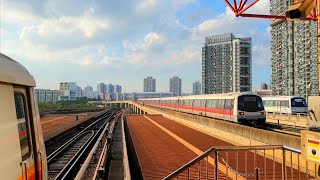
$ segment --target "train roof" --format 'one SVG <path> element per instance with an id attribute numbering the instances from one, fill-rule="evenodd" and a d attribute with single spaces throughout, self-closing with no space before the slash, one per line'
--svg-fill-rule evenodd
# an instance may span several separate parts
<path id="1" fill-rule="evenodd" d="M 33 77 L 27 70 L 27 69 L 18 62 L 5 55 L 1 53 L 0 54 L 0 82 L 1 82 L 20 85 L 31 86 L 35 87 L 36 85 L 35 81 Z"/>
<path id="2" fill-rule="evenodd" d="M 181 96 L 171 97 L 161 98 L 143 99 L 138 99 L 141 100 L 175 100 L 182 99 L 180 100 L 195 99 L 212 99 L 216 98 L 219 99 L 223 99 L 227 97 L 230 97 L 228 98 L 233 99 L 241 95 L 257 95 L 257 94 L 250 92 L 237 92 L 235 93 L 231 93 L 213 94 L 198 95 L 186 96 Z"/>
<path id="3" fill-rule="evenodd" d="M 264 100 L 289 100 L 293 98 L 301 98 L 305 99 L 305 98 L 298 96 L 265 96 L 261 98 Z"/>

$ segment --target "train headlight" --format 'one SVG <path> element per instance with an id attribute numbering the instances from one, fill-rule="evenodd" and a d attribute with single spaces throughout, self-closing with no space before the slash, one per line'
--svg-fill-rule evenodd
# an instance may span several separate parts
<path id="1" fill-rule="evenodd" d="M 264 112 L 259 112 L 259 115 L 264 115 Z"/>
<path id="2" fill-rule="evenodd" d="M 239 115 L 244 115 L 244 112 L 239 112 Z"/>

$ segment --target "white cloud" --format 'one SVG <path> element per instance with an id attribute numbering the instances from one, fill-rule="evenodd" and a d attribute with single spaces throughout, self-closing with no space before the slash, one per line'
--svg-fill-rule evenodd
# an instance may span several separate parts
<path id="1" fill-rule="evenodd" d="M 100 64 L 107 65 L 109 65 L 111 62 L 112 61 L 110 57 L 106 56 L 104 57 L 103 58 L 100 62 Z"/>
<path id="2" fill-rule="evenodd" d="M 144 0 L 140 2 L 139 2 L 137 6 L 137 11 L 141 11 L 153 9 L 155 6 L 157 2 L 156 0 Z"/>
<path id="3" fill-rule="evenodd" d="M 35 25 L 28 26 L 24 26 L 21 32 L 20 37 L 21 40 L 44 44 L 51 46 L 59 46 L 59 45 L 63 47 L 68 46 L 77 46 L 82 43 L 82 44 L 86 44 L 92 39 L 99 34 L 106 31 L 110 28 L 110 22 L 107 18 L 103 18 L 94 16 L 94 9 L 91 8 L 83 13 L 83 15 L 76 17 L 67 17 L 63 16 L 58 18 L 52 18 L 43 20 L 39 24 Z"/>
<path id="4" fill-rule="evenodd" d="M 91 65 L 95 63 L 95 60 L 87 58 L 83 59 L 78 62 L 80 65 L 86 66 Z"/>
<path id="5" fill-rule="evenodd" d="M 5 0 L 2 10 L 2 19 L 6 25 L 12 26 L 4 33 L 11 35 L 6 41 L 11 41 L 11 36 L 16 36 L 16 42 L 12 42 L 12 46 L 2 46 L 3 51 L 30 62 L 53 64 L 60 64 L 64 66 L 74 65 L 79 68 L 118 67 L 127 72 L 133 68 L 140 68 L 142 73 L 146 71 L 153 73 L 160 68 L 165 69 L 166 73 L 175 73 L 179 69 L 194 69 L 190 65 L 200 64 L 201 58 L 201 49 L 204 41 L 204 37 L 222 33 L 233 33 L 238 37 L 251 36 L 253 41 L 253 62 L 264 67 L 269 55 L 268 44 L 269 32 L 261 29 L 266 27 L 267 21 L 262 19 L 242 18 L 235 17 L 234 13 L 228 8 L 218 16 L 208 19 L 196 18 L 192 25 L 188 24 L 180 18 L 182 8 L 197 0 L 182 0 L 176 1 L 166 0 L 158 1 L 154 0 L 80 1 L 76 3 L 70 0 L 40 1 L 35 0 L 29 3 L 24 1 Z M 269 1 L 260 1 L 248 12 L 267 13 Z M 199 76 L 194 80 L 199 80 Z"/>
<path id="6" fill-rule="evenodd" d="M 34 24 L 39 22 L 43 19 L 41 16 L 35 15 L 32 5 L 24 1 L 17 2 L 17 1 L 8 0 L 4 0 L 1 4 L 1 20 L 4 22 L 9 24 L 22 25 Z"/>

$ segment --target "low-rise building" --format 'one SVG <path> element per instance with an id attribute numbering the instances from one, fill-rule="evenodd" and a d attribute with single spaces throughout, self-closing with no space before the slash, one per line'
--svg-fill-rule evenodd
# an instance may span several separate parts
<path id="1" fill-rule="evenodd" d="M 123 93 L 122 96 L 122 100 L 134 100 L 150 98 L 157 98 L 168 97 L 172 97 L 173 95 L 173 93 L 169 92 L 134 92 L 130 93 Z"/>
<path id="2" fill-rule="evenodd" d="M 259 95 L 262 96 L 271 96 L 272 94 L 272 90 L 255 90 L 254 92 Z"/>
<path id="3" fill-rule="evenodd" d="M 40 102 L 51 102 L 55 103 L 59 100 L 59 96 L 60 92 L 59 90 L 41 89 L 36 89 L 35 91 L 38 104 Z"/>

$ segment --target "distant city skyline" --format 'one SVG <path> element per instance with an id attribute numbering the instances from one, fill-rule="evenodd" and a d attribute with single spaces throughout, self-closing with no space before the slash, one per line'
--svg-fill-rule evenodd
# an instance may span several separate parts
<path id="1" fill-rule="evenodd" d="M 141 1 L 133 1 L 129 3 L 121 3 L 117 1 L 80 1 L 75 4 L 68 1 L 10 1 L 6 0 L 2 2 L 0 35 L 1 39 L 1 52 L 16 60 L 26 67 L 36 80 L 37 88 L 58 89 L 57 85 L 60 81 L 75 82 L 82 88 L 89 85 L 93 87 L 100 82 L 121 84 L 126 92 L 141 91 L 141 79 L 150 75 L 157 78 L 157 91 L 168 91 L 168 80 L 173 76 L 178 76 L 182 79 L 184 84 L 182 92 L 192 92 L 192 87 L 188 85 L 201 78 L 201 49 L 203 38 L 212 34 L 233 33 L 238 37 L 252 37 L 253 69 L 253 88 L 259 87 L 261 81 L 269 82 L 271 72 L 270 63 L 270 45 L 269 20 L 246 18 L 236 18 L 223 1 L 209 1 L 205 0 L 185 1 L 151 1 L 155 3 L 145 3 Z M 250 9 L 250 13 L 269 13 L 269 1 L 259 1 L 254 7 Z M 124 12 L 128 14 L 124 17 Z"/>

